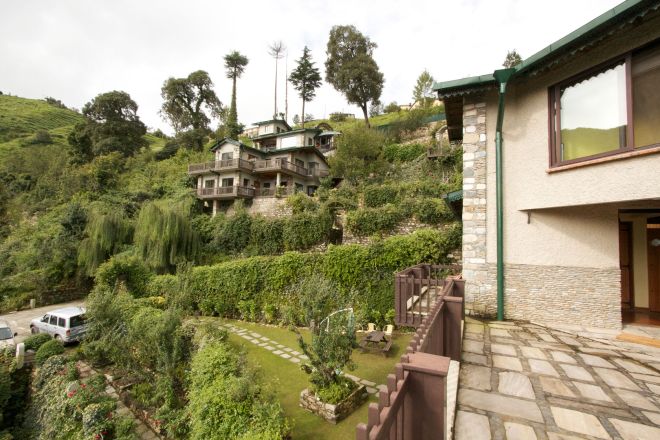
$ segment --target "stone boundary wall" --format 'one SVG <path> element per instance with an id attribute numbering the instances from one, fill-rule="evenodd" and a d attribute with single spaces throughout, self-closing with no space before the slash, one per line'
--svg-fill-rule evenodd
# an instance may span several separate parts
<path id="1" fill-rule="evenodd" d="M 257 197 L 243 203 L 248 214 L 255 215 L 261 215 L 268 218 L 284 218 L 292 215 L 292 211 L 286 202 L 286 197 Z M 221 211 L 229 216 L 235 213 L 234 206 L 233 204 L 226 209 Z"/>
<path id="2" fill-rule="evenodd" d="M 606 268 L 595 268 L 509 264 L 505 264 L 505 318 L 529 321 L 542 324 L 561 324 L 617 330 L 622 329 L 620 302 L 620 271 L 618 267 Z M 496 264 L 489 264 L 486 278 L 490 281 L 483 286 L 489 285 L 493 287 L 465 302 L 466 313 L 474 316 L 493 317 L 496 313 Z M 466 288 L 470 281 L 466 279 Z"/>
<path id="3" fill-rule="evenodd" d="M 436 228 L 434 229 L 442 228 L 442 226 L 431 225 L 419 222 L 414 219 L 409 219 L 402 222 L 392 231 L 382 234 L 382 238 L 386 238 L 398 235 L 407 235 L 419 229 L 426 228 Z M 346 223 L 346 214 L 339 216 L 338 220 L 344 225 L 343 232 L 343 239 L 342 244 L 358 244 L 367 245 L 373 242 L 373 237 L 362 237 L 354 235 L 345 227 Z"/>

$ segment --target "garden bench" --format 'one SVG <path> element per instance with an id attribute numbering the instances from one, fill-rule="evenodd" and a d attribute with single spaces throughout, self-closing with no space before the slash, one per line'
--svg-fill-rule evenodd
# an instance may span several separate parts
<path id="1" fill-rule="evenodd" d="M 387 356 L 387 354 L 391 348 L 393 341 L 391 337 L 381 349 L 382 352 L 384 356 Z"/>

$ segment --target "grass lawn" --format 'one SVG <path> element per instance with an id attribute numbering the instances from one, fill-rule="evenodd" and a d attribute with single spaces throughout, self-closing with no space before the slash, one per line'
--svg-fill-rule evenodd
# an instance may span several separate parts
<path id="1" fill-rule="evenodd" d="M 278 356 L 263 348 L 255 345 L 234 334 L 230 334 L 230 341 L 245 348 L 248 363 L 261 366 L 265 380 L 271 383 L 293 427 L 292 439 L 354 439 L 356 423 L 366 422 L 368 401 L 346 419 L 334 426 L 298 406 L 300 392 L 308 386 L 308 376 L 295 364 Z M 385 383 L 387 374 L 393 372 L 393 368 L 413 334 L 403 334 L 394 336 L 394 343 L 388 356 L 384 357 L 379 353 L 363 353 L 358 349 L 353 352 L 353 359 L 357 365 L 357 369 L 348 373 L 380 384 Z M 299 351 L 295 334 L 285 328 L 231 320 L 225 320 L 236 326 L 261 334 L 278 343 Z M 305 329 L 301 330 L 304 338 L 309 338 L 309 332 Z M 372 396 L 368 402 L 375 402 L 376 398 Z"/>

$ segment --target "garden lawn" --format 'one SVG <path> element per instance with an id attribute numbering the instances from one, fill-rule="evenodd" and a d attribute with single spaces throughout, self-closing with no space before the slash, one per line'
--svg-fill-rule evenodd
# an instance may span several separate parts
<path id="1" fill-rule="evenodd" d="M 330 424 L 319 417 L 298 407 L 300 392 L 309 385 L 308 375 L 301 371 L 299 366 L 247 341 L 235 334 L 230 334 L 230 341 L 245 348 L 248 362 L 261 368 L 265 382 L 270 383 L 293 426 L 292 438 L 321 440 L 326 439 L 354 439 L 356 425 L 367 420 L 368 403 L 377 401 L 375 396 L 370 396 L 369 400 L 347 418 L 335 425 Z M 359 349 L 354 351 L 353 358 L 357 365 L 357 369 L 347 373 L 381 384 L 385 383 L 387 375 L 393 372 L 393 368 L 411 338 L 412 334 L 395 335 L 393 346 L 387 358 L 378 353 L 361 353 Z M 238 327 L 261 334 L 272 340 L 300 352 L 295 333 L 285 328 L 232 320 L 224 320 Z M 304 338 L 309 338 L 309 332 L 305 329 L 301 329 Z M 363 334 L 358 334 L 359 339 Z"/>

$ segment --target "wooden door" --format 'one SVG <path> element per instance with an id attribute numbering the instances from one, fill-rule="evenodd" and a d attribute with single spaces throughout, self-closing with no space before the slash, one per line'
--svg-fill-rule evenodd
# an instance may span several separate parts
<path id="1" fill-rule="evenodd" d="M 647 229 L 648 257 L 649 287 L 649 308 L 651 312 L 660 312 L 660 229 L 651 229 Z"/>
<path id="2" fill-rule="evenodd" d="M 619 251 L 620 259 L 621 281 L 621 301 L 623 309 L 630 309 L 634 307 L 634 294 L 632 270 L 632 222 L 619 222 Z"/>

